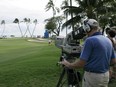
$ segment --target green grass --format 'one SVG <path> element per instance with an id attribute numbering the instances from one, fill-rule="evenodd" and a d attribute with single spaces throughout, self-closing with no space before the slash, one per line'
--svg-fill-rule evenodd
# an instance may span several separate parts
<path id="1" fill-rule="evenodd" d="M 59 61 L 60 53 L 60 49 L 57 48 L 53 45 L 48 45 L 48 43 L 42 43 L 34 42 L 30 42 L 25 39 L 0 39 L 0 87 L 56 87 L 56 85 L 58 81 L 61 70 L 62 69 L 55 65 Z M 115 87 L 116 84 L 112 83 L 109 87 Z"/>
<path id="2" fill-rule="evenodd" d="M 27 40 L 21 39 L 1 39 L 0 42 L 0 87 L 55 87 L 57 79 L 58 79 L 58 71 L 59 71 L 57 66 L 56 65 L 56 64 L 59 59 L 60 53 L 60 49 L 58 49 L 53 45 L 48 45 L 48 43 L 42 43 L 28 42 Z"/>

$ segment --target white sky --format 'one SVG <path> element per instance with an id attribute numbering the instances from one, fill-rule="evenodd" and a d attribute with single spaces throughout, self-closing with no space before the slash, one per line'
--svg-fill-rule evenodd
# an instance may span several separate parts
<path id="1" fill-rule="evenodd" d="M 0 0 L 0 18 L 10 18 L 8 17 L 13 18 L 17 18 L 15 17 L 21 18 L 28 17 L 40 19 L 45 17 L 45 6 L 47 4 L 48 0 Z M 46 14 L 50 15 L 50 12 L 47 12 Z"/>
<path id="2" fill-rule="evenodd" d="M 42 37 L 45 30 L 44 27 L 44 20 L 48 18 L 52 17 L 52 10 L 51 10 L 47 12 L 45 10 L 45 6 L 49 0 L 0 0 L 0 22 L 1 24 L 1 20 L 5 20 L 6 24 L 6 29 L 4 33 L 7 35 L 20 35 L 20 33 L 18 29 L 18 26 L 15 24 L 11 22 L 13 22 L 15 18 L 17 18 L 21 21 L 25 18 L 29 18 L 33 21 L 35 19 L 39 20 L 38 21 L 38 24 L 36 28 L 35 35 L 42 35 Z M 55 2 L 53 3 L 55 3 L 57 7 L 61 5 L 61 1 L 63 0 L 55 0 Z M 3 28 L 3 25 L 0 25 L 0 36 Z M 24 25 L 22 25 L 23 27 L 24 29 Z"/>

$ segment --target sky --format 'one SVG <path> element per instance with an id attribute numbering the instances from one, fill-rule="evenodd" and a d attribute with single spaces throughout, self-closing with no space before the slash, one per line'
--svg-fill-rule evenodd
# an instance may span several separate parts
<path id="1" fill-rule="evenodd" d="M 30 18 L 32 22 L 35 19 L 39 20 L 38 21 L 38 23 L 35 30 L 34 35 L 39 35 L 43 36 L 45 31 L 45 26 L 44 28 L 45 23 L 44 20 L 48 18 L 52 17 L 52 10 L 46 12 L 45 9 L 45 7 L 47 3 L 50 0 L 0 0 L 0 24 L 2 20 L 5 20 L 6 25 L 5 28 L 4 34 L 8 36 L 12 35 L 19 36 L 20 36 L 20 32 L 18 26 L 18 25 L 13 23 L 14 19 L 17 18 L 21 21 L 23 21 L 24 18 Z M 61 0 L 54 0 L 55 5 L 58 7 L 60 7 L 61 3 Z M 24 23 L 21 23 L 20 25 L 23 31 L 24 34 L 26 27 L 26 25 Z M 4 26 L 2 25 L 0 25 L 0 36 L 1 34 Z M 30 31 L 32 31 L 34 27 L 34 24 L 31 24 L 30 27 Z M 61 34 L 62 37 L 62 35 L 65 36 L 65 32 L 64 30 Z M 29 35 L 28 31 L 27 34 L 28 35 Z"/>

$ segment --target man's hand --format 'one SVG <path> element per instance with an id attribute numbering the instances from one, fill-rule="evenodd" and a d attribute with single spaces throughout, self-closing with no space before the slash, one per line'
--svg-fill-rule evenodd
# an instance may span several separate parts
<path id="1" fill-rule="evenodd" d="M 62 60 L 64 61 L 58 62 L 58 63 L 63 65 L 69 68 L 70 68 L 70 62 L 69 62 L 65 59 Z"/>
<path id="2" fill-rule="evenodd" d="M 62 61 L 58 63 L 66 66 L 66 67 L 71 68 L 83 68 L 86 63 L 86 61 L 82 60 L 76 60 L 75 62 L 71 63 L 69 62 L 65 59 Z"/>

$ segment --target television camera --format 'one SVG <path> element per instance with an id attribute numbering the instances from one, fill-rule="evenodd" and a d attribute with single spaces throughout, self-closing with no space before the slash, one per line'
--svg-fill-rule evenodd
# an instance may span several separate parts
<path id="1" fill-rule="evenodd" d="M 79 56 L 81 52 L 82 46 L 80 40 L 83 39 L 84 35 L 85 37 L 86 35 L 84 31 L 83 27 L 78 27 L 80 28 L 75 29 L 75 31 L 73 31 L 68 34 L 67 35 L 65 39 L 63 41 L 62 45 L 59 46 L 61 46 L 62 54 L 60 55 L 65 56 L 65 58 L 78 57 L 79 57 Z"/>
<path id="2" fill-rule="evenodd" d="M 63 43 L 60 45 L 58 46 L 61 48 L 61 52 L 60 61 L 62 61 L 64 59 L 68 60 L 70 62 L 76 61 L 74 60 L 79 57 L 81 52 L 82 46 L 80 43 L 80 40 L 83 39 L 84 35 L 85 37 L 86 35 L 84 31 L 83 27 L 78 27 L 80 28 L 75 29 L 75 31 L 73 31 L 68 34 L 67 34 L 66 38 L 61 39 L 63 40 Z M 79 83 L 81 79 L 81 77 L 80 72 L 77 72 L 77 71 L 73 69 L 69 69 L 69 68 L 63 66 L 63 70 L 60 77 L 56 87 L 80 87 L 79 84 Z M 61 40 L 60 41 L 61 43 Z"/>

